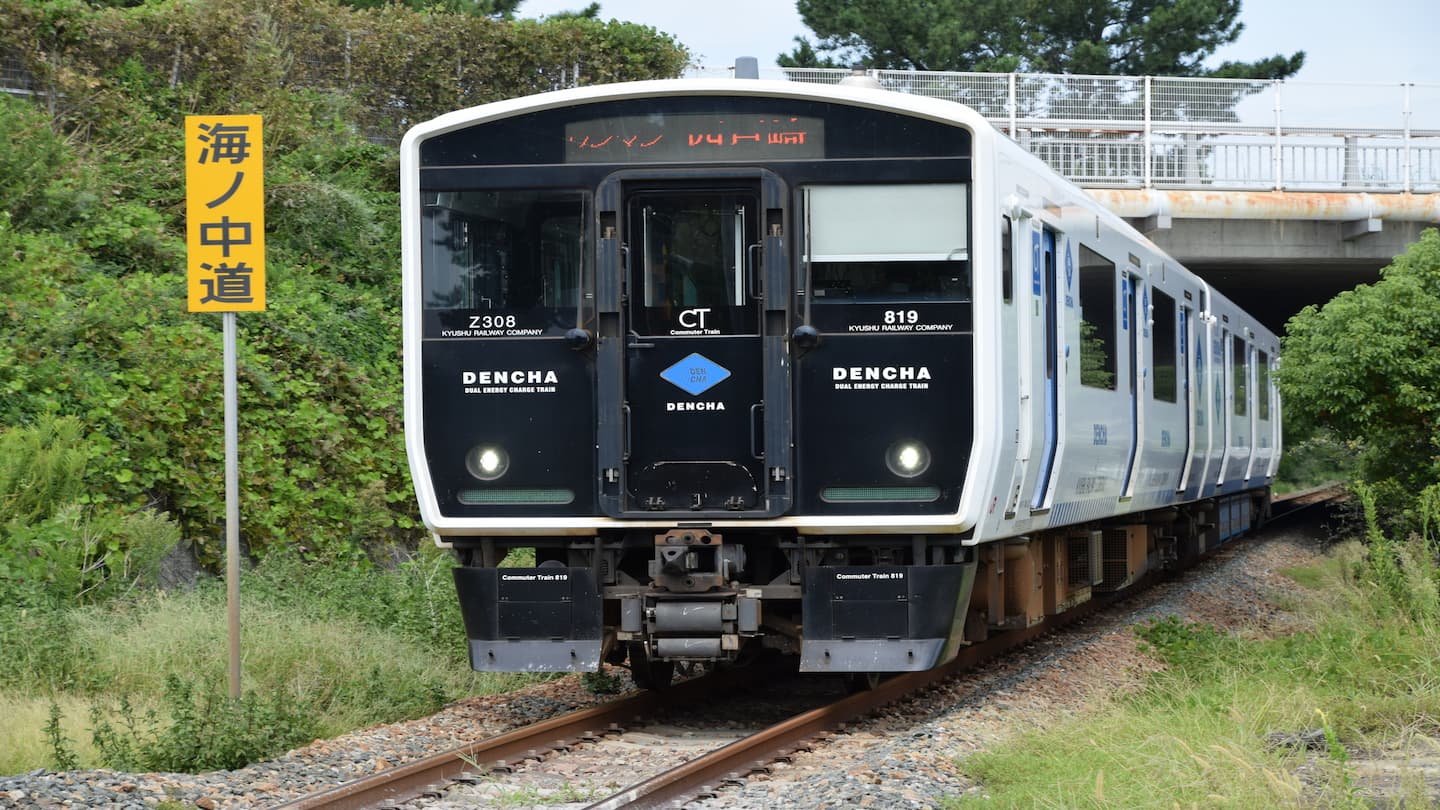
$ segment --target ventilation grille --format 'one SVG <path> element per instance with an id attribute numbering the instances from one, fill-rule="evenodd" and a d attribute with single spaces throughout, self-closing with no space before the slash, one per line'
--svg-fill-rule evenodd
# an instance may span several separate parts
<path id="1" fill-rule="evenodd" d="M 1128 555 L 1128 532 L 1123 529 L 1106 529 L 1103 534 L 1103 568 L 1102 572 L 1103 582 L 1110 588 L 1119 587 L 1128 580 L 1130 569 Z"/>
<path id="2" fill-rule="evenodd" d="M 1070 536 L 1067 541 L 1067 584 L 1071 586 L 1082 586 L 1091 584 L 1091 578 L 1090 539 L 1088 535 Z"/>

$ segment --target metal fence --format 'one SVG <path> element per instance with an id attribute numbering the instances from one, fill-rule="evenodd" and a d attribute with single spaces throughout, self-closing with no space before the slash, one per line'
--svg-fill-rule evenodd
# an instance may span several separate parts
<path id="1" fill-rule="evenodd" d="M 1310 83 L 1287 81 L 1188 78 L 924 72 L 877 70 L 866 73 L 889 89 L 963 103 L 977 110 L 1004 132 L 1075 182 L 1091 187 L 1383 192 L 1440 192 L 1440 84 L 1396 83 Z M 785 69 L 763 77 L 836 84 L 852 72 L 844 69 Z M 724 75 L 725 71 L 695 69 L 690 75 Z"/>
<path id="2" fill-rule="evenodd" d="M 4 50 L 0 50 L 0 92 L 16 95 L 29 96 L 34 95 L 33 78 L 19 57 Z"/>

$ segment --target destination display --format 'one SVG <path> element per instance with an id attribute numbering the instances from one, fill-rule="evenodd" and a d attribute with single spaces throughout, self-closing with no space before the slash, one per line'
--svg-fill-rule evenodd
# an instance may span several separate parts
<path id="1" fill-rule="evenodd" d="M 688 162 L 707 162 L 761 160 L 818 159 L 825 156 L 824 121 L 817 117 L 750 113 L 721 114 L 659 114 L 616 116 L 567 123 L 564 130 L 566 163 Z"/>

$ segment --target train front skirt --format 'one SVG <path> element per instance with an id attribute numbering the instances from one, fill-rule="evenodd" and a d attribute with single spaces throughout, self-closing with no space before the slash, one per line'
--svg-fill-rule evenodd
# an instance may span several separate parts
<path id="1" fill-rule="evenodd" d="M 800 671 L 818 672 L 897 672 L 929 669 L 952 655 L 960 643 L 964 618 L 963 607 L 969 603 L 976 568 L 973 564 L 928 566 L 816 566 L 805 570 Z"/>
<path id="2" fill-rule="evenodd" d="M 801 606 L 800 671 L 860 673 L 925 670 L 949 659 L 962 643 L 964 612 L 975 583 L 975 564 L 922 566 L 816 566 L 805 570 Z M 454 568 L 454 575 L 469 645 L 471 667 L 478 671 L 596 671 L 604 652 L 604 600 L 589 569 L 544 566 L 536 568 Z M 620 597 L 618 628 L 623 639 L 649 638 L 656 659 L 713 660 L 733 655 L 742 638 L 764 634 L 763 603 L 745 590 L 684 594 L 661 591 Z"/>
<path id="3" fill-rule="evenodd" d="M 587 569 L 543 566 L 536 568 L 493 568 L 455 567 L 453 571 L 468 641 L 471 666 L 475 671 L 595 671 L 599 668 L 602 645 L 602 601 L 591 572 Z"/>

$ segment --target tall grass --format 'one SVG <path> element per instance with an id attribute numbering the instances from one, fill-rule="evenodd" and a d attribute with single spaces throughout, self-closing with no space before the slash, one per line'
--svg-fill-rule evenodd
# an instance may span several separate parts
<path id="1" fill-rule="evenodd" d="M 225 594 L 220 582 L 209 580 L 193 591 L 167 594 L 152 589 L 148 573 L 179 540 L 179 528 L 168 516 L 86 498 L 85 469 L 94 452 L 74 418 L 44 416 L 33 425 L 0 430 L 0 700 L 0 772 L 102 765 L 120 768 L 195 770 L 236 767 L 321 736 L 428 713 L 463 695 L 509 688 L 535 678 L 475 676 L 468 667 L 448 556 L 431 548 L 390 569 L 362 559 L 308 560 L 277 552 L 241 578 L 243 698 L 228 699 Z"/>
<path id="2" fill-rule="evenodd" d="M 0 738 L 0 774 L 15 774 L 41 767 L 54 767 L 53 748 L 44 731 L 49 720 L 52 707 L 58 708 L 61 718 L 59 731 L 82 762 L 96 762 L 99 756 L 90 741 L 88 722 L 89 704 L 81 697 L 62 695 L 57 696 L 25 694 L 8 690 L 0 690 Z"/>
<path id="3" fill-rule="evenodd" d="M 1434 737 L 1440 733 L 1440 572 L 1434 535 L 1395 541 L 1379 531 L 1372 503 L 1360 489 L 1367 520 L 1367 542 L 1340 545 L 1322 566 L 1294 577 L 1306 587 L 1299 606 L 1315 619 L 1313 630 L 1271 640 L 1245 640 L 1210 627 L 1167 619 L 1136 630 L 1169 666 L 1137 694 L 1116 698 L 1099 712 L 1024 734 L 1014 741 L 962 760 L 960 768 L 983 785 L 985 798 L 952 799 L 949 807 L 1370 807 L 1369 800 L 1360 794 L 1348 750 L 1379 746 L 1417 733 Z M 1428 528 L 1440 527 L 1435 499 L 1427 495 Z M 1303 762 L 1313 771 L 1306 785 L 1295 774 Z M 1423 807 L 1429 801 L 1412 787 L 1411 802 Z"/>
<path id="4" fill-rule="evenodd" d="M 276 754 L 317 737 L 331 737 L 359 727 L 424 715 L 461 696 L 514 689 L 536 677 L 481 675 L 470 671 L 446 557 L 428 553 L 391 571 L 367 565 L 323 565 L 278 558 L 247 573 L 242 582 L 242 667 L 246 702 L 225 702 L 227 664 L 225 594 L 219 583 L 211 582 L 189 592 L 140 592 L 125 598 L 30 615 L 58 632 L 16 635 L 6 654 L 37 662 L 1 682 L 0 774 L 58 765 L 71 752 L 81 767 L 206 769 L 239 765 Z M 47 741 L 44 728 L 52 702 L 60 708 L 65 751 Z M 186 745 L 196 750 L 194 758 L 184 759 Z"/>

